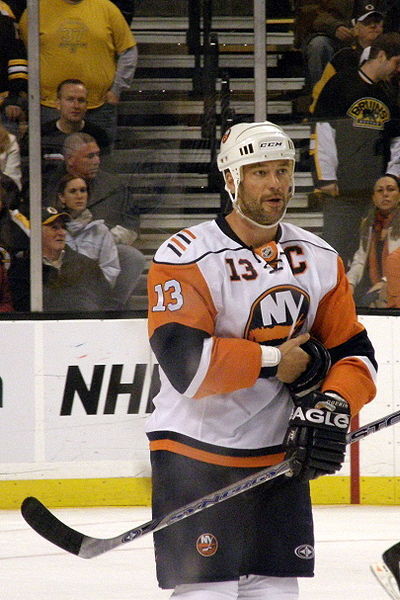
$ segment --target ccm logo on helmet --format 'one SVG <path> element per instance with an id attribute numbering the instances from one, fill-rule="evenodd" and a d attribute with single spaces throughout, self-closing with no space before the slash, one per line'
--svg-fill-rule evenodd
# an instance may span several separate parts
<path id="1" fill-rule="evenodd" d="M 283 145 L 283 142 L 279 141 L 272 141 L 268 142 L 264 142 L 260 143 L 260 147 L 278 147 Z"/>
<path id="2" fill-rule="evenodd" d="M 312 408 L 306 409 L 305 413 L 301 407 L 297 407 L 292 414 L 291 419 L 298 419 L 304 422 L 309 422 L 317 424 L 324 424 L 348 430 L 347 429 L 350 423 L 350 416 L 345 414 L 327 412 L 319 409 Z"/>

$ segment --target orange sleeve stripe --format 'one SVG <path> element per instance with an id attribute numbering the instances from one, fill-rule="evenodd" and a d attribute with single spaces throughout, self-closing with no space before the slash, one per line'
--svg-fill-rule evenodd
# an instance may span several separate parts
<path id="1" fill-rule="evenodd" d="M 150 442 L 150 451 L 162 450 L 171 452 L 185 456 L 189 458 L 210 464 L 231 467 L 261 467 L 274 465 L 280 462 L 284 459 L 284 453 L 269 455 L 258 456 L 240 457 L 221 455 L 197 449 L 179 442 L 165 439 L 161 440 L 155 440 Z"/>
<path id="2" fill-rule="evenodd" d="M 208 286 L 196 264 L 181 265 L 152 264 L 148 276 L 148 287 L 149 309 L 148 317 L 149 337 L 153 335 L 155 329 L 167 323 L 175 322 L 205 331 L 213 336 L 216 311 Z M 169 310 L 168 304 L 173 309 L 177 301 L 173 294 L 178 290 L 173 286 L 165 292 L 165 284 L 169 281 L 177 281 L 180 287 L 180 293 L 183 305 L 177 310 Z M 160 311 L 160 299 L 157 293 L 156 289 L 163 290 L 163 309 Z"/>
<path id="3" fill-rule="evenodd" d="M 261 348 L 259 344 L 248 340 L 233 338 L 214 338 L 214 342 L 209 369 L 202 383 L 194 396 L 196 399 L 216 394 L 227 394 L 245 388 L 252 387 L 255 383 L 260 374 L 261 364 Z"/>
<path id="4" fill-rule="evenodd" d="M 359 359 L 355 357 L 349 357 L 334 364 L 324 382 L 322 391 L 330 390 L 335 392 L 347 399 L 350 405 L 352 416 L 355 416 L 363 406 L 374 398 L 376 391 L 376 387 L 374 382 L 366 365 Z"/>
<path id="5" fill-rule="evenodd" d="M 183 229 L 182 232 L 186 234 L 193 239 L 196 239 L 197 236 L 190 230 L 188 229 Z"/>
<path id="6" fill-rule="evenodd" d="M 171 238 L 171 242 L 175 243 L 181 250 L 186 251 L 187 249 L 187 247 L 181 243 L 178 239 L 174 237 L 175 238 Z"/>

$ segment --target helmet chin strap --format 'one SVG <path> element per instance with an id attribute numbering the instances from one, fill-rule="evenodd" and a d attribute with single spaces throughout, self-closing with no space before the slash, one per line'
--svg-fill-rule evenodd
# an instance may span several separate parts
<path id="1" fill-rule="evenodd" d="M 234 210 L 236 210 L 240 215 L 240 216 L 253 225 L 263 229 L 272 229 L 276 227 L 283 219 L 286 213 L 287 207 L 285 207 L 285 209 L 283 213 L 279 219 L 277 219 L 277 221 L 272 224 L 267 225 L 261 224 L 255 221 L 243 213 L 237 202 L 233 203 Z"/>
<path id="2" fill-rule="evenodd" d="M 287 204 L 281 216 L 277 220 L 277 221 L 272 224 L 266 225 L 260 224 L 244 214 L 238 204 L 238 199 L 237 195 L 238 191 L 238 187 L 239 186 L 235 185 L 235 194 L 233 197 L 232 193 L 228 187 L 228 185 L 225 185 L 225 188 L 229 195 L 232 202 L 233 207 L 240 216 L 251 224 L 263 229 L 271 229 L 276 227 L 284 218 L 286 214 L 287 208 Z"/>

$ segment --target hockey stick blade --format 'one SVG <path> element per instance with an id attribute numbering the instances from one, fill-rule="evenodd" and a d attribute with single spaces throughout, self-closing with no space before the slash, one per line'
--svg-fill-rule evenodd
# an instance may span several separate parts
<path id="1" fill-rule="evenodd" d="M 64 524 L 35 497 L 26 497 L 21 506 L 21 513 L 28 524 L 40 535 L 64 550 L 83 558 L 91 558 L 102 554 L 151 532 L 156 532 L 196 513 L 211 507 L 220 502 L 285 474 L 291 475 L 292 460 L 288 459 L 278 464 L 264 469 L 221 489 L 211 493 L 172 512 L 163 517 L 154 519 L 138 527 L 112 538 L 94 538 L 86 535 Z"/>
<path id="2" fill-rule="evenodd" d="M 395 580 L 397 585 L 397 589 L 399 593 L 399 599 L 400 597 L 400 542 L 398 542 L 392 546 L 388 549 L 382 554 L 383 561 L 385 565 L 391 572 Z"/>
<path id="3" fill-rule="evenodd" d="M 192 502 L 162 517 L 150 521 L 113 538 L 94 538 L 85 535 L 69 527 L 60 521 L 37 499 L 33 497 L 29 497 L 24 500 L 21 506 L 22 515 L 26 521 L 35 531 L 48 540 L 61 548 L 82 558 L 91 558 L 104 553 L 148 533 L 155 532 L 240 493 L 285 474 L 292 475 L 291 458 L 274 466 L 263 469 L 235 483 Z M 400 421 L 400 410 L 387 416 L 365 425 L 347 435 L 347 443 L 351 444 L 358 441 L 375 432 L 392 425 Z"/>
<path id="4" fill-rule="evenodd" d="M 393 575 L 386 565 L 383 563 L 370 564 L 370 569 L 378 581 L 388 594 L 392 600 L 400 600 L 400 595 L 399 588 Z"/>

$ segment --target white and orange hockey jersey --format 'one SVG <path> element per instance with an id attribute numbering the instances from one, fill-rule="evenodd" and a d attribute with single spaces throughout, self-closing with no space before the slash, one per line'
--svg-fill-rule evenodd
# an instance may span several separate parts
<path id="1" fill-rule="evenodd" d="M 150 344 L 160 365 L 161 390 L 154 400 L 155 410 L 148 419 L 146 428 L 151 450 L 167 450 L 210 463 L 229 466 L 260 467 L 278 462 L 283 458 L 282 442 L 293 405 L 285 384 L 261 371 L 261 344 L 278 346 L 291 337 L 307 331 L 330 350 L 333 364 L 322 389 L 336 391 L 350 402 L 353 415 L 374 396 L 376 367 L 373 349 L 365 330 L 358 321 L 341 260 L 333 249 L 317 236 L 290 224 L 280 224 L 276 241 L 259 248 L 249 248 L 236 236 L 223 217 L 219 218 L 181 231 L 166 241 L 156 253 L 148 278 Z"/>

